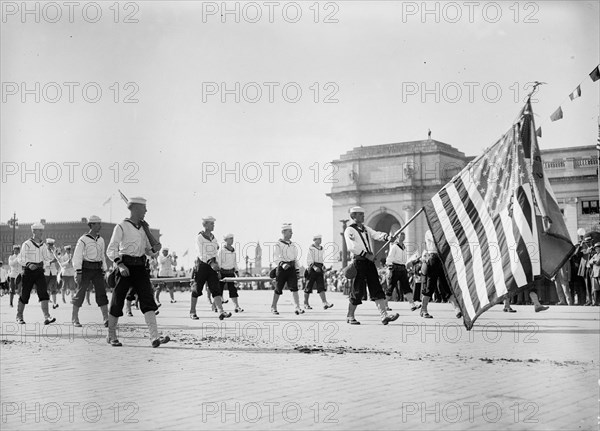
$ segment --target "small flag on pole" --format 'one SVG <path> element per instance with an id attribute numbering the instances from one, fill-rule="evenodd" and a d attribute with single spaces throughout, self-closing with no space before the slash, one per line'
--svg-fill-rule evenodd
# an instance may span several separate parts
<path id="1" fill-rule="evenodd" d="M 563 118 L 563 112 L 561 107 L 559 105 L 559 107 L 550 117 L 551 121 L 553 122 L 559 120 Z"/>
<path id="2" fill-rule="evenodd" d="M 600 78 L 600 66 L 596 66 L 592 72 L 589 75 L 593 82 L 595 82 L 599 80 Z"/>
<path id="3" fill-rule="evenodd" d="M 105 206 L 111 202 L 112 198 L 112 196 L 110 196 L 103 204 L 103 206 Z"/>
<path id="4" fill-rule="evenodd" d="M 572 101 L 575 99 L 580 97 L 581 95 L 581 89 L 580 84 L 569 96 L 570 100 Z"/>
<path id="5" fill-rule="evenodd" d="M 542 130 L 541 126 L 537 128 L 536 132 L 536 136 L 541 137 L 542 137 Z"/>
<path id="6" fill-rule="evenodd" d="M 127 197 L 119 190 L 118 190 L 121 197 L 124 201 L 127 205 L 128 203 L 129 202 Z"/>
<path id="7" fill-rule="evenodd" d="M 187 250 L 183 253 L 182 257 L 184 257 L 188 255 L 189 249 L 185 249 Z"/>

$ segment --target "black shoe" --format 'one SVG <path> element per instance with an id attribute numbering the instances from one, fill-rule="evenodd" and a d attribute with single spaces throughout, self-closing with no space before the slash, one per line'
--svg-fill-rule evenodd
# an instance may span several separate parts
<path id="1" fill-rule="evenodd" d="M 503 310 L 505 312 L 514 313 L 518 312 L 510 307 L 505 307 Z"/>
<path id="2" fill-rule="evenodd" d="M 351 325 L 360 325 L 360 322 L 358 321 L 354 318 L 347 318 L 347 323 L 349 323 Z"/>
<path id="3" fill-rule="evenodd" d="M 122 344 L 118 339 L 110 340 L 108 337 L 107 339 L 107 343 L 114 347 L 121 347 L 122 345 Z"/>
<path id="4" fill-rule="evenodd" d="M 155 310 L 155 315 L 158 315 L 159 314 L 159 310 Z"/>
<path id="5" fill-rule="evenodd" d="M 109 325 L 109 324 L 108 320 L 106 320 L 104 321 L 104 325 L 107 329 Z"/>
<path id="6" fill-rule="evenodd" d="M 162 305 L 160 302 L 157 302 L 157 306 L 159 309 Z"/>
<path id="7" fill-rule="evenodd" d="M 56 321 L 56 318 L 51 317 L 47 319 L 45 319 L 44 324 L 45 325 L 51 324 L 52 323 Z"/>
<path id="8" fill-rule="evenodd" d="M 237 313 L 239 312 L 243 312 L 244 310 L 240 307 L 236 307 L 234 311 Z"/>
<path id="9" fill-rule="evenodd" d="M 16 321 L 19 324 L 23 324 L 23 325 L 27 323 L 22 319 L 24 318 L 17 318 Z"/>
<path id="10" fill-rule="evenodd" d="M 412 312 L 416 311 L 416 310 L 421 308 L 423 306 L 420 304 L 418 305 L 416 305 L 411 307 L 411 311 L 414 311 Z"/>
<path id="11" fill-rule="evenodd" d="M 421 311 L 420 314 L 421 317 L 429 319 L 433 318 L 434 317 L 427 312 L 425 312 Z"/>
<path id="12" fill-rule="evenodd" d="M 326 304 L 322 307 L 326 310 L 333 307 L 334 304 Z"/>
<path id="13" fill-rule="evenodd" d="M 461 318 L 463 315 L 461 311 L 458 311 L 456 314 L 456 318 Z"/>
<path id="14" fill-rule="evenodd" d="M 386 325 L 390 322 L 392 322 L 398 319 L 399 318 L 399 314 L 397 313 L 392 314 L 394 315 L 389 315 L 385 316 L 382 320 L 382 324 L 385 325 Z"/>
<path id="15" fill-rule="evenodd" d="M 152 347 L 154 348 L 158 347 L 162 344 L 165 344 L 169 342 L 170 341 L 170 337 L 168 335 L 163 337 L 162 336 L 157 338 L 152 341 Z"/>
<path id="16" fill-rule="evenodd" d="M 128 312 L 127 313 L 128 318 L 129 317 L 133 317 L 133 315 L 131 311 L 130 311 Z"/>
<path id="17" fill-rule="evenodd" d="M 311 310 L 312 308 L 310 305 L 306 304 L 305 303 L 304 308 L 307 309 Z"/>
<path id="18" fill-rule="evenodd" d="M 272 308 L 271 310 L 272 314 L 277 315 L 279 315 L 279 313 L 276 309 Z"/>
<path id="19" fill-rule="evenodd" d="M 219 320 L 223 320 L 224 318 L 228 318 L 232 316 L 232 314 L 228 312 L 223 312 L 218 316 Z"/>
<path id="20" fill-rule="evenodd" d="M 199 320 L 199 316 L 198 318 L 197 314 L 193 313 L 195 314 L 190 314 L 190 318 L 193 320 Z"/>

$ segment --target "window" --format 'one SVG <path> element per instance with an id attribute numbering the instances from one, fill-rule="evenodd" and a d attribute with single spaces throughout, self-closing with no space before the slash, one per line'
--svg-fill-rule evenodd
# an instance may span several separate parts
<path id="1" fill-rule="evenodd" d="M 582 201 L 582 214 L 585 215 L 594 214 L 598 214 L 600 213 L 599 206 L 599 200 L 592 200 L 590 201 Z"/>

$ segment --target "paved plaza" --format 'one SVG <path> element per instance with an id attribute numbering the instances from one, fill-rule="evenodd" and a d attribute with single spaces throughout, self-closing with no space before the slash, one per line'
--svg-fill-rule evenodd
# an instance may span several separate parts
<path id="1" fill-rule="evenodd" d="M 3 430 L 24 429 L 388 429 L 393 430 L 424 429 L 596 430 L 599 422 L 599 396 L 600 308 L 556 306 L 545 312 L 535 314 L 532 306 L 515 306 L 517 314 L 503 313 L 500 306 L 485 313 L 468 333 L 447 304 L 432 304 L 429 311 L 436 319 L 423 320 L 404 303 L 390 303 L 401 319 L 387 326 L 381 325 L 373 302 L 358 307 L 359 327 L 345 324 L 347 300 L 341 293 L 328 293 L 333 309 L 323 310 L 316 295 L 311 295 L 313 309 L 298 317 L 293 313 L 292 296 L 286 291 L 280 302 L 278 317 L 269 313 L 271 291 L 240 291 L 244 312 L 220 322 L 203 296 L 198 303 L 199 321 L 189 320 L 189 293 L 178 293 L 174 305 L 163 292 L 158 324 L 173 340 L 157 349 L 151 349 L 142 313 L 134 308 L 134 317 L 121 317 L 119 338 L 125 346 L 119 348 L 108 346 L 99 308 L 85 304 L 80 313 L 83 329 L 70 326 L 71 306 L 64 304 L 54 311 L 58 323 L 46 327 L 35 296 L 25 310 L 26 327 L 14 324 L 16 308 L 9 308 L 7 295 L 0 299 L 2 334 L 0 373 Z M 224 306 L 233 311 L 231 302 Z"/>

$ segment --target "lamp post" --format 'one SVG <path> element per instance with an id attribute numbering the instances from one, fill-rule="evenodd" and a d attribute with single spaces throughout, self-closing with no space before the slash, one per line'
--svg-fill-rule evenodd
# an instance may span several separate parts
<path id="1" fill-rule="evenodd" d="M 248 264 L 249 258 L 247 254 L 245 257 L 245 263 L 246 267 L 245 271 L 246 275 L 250 274 L 248 272 Z"/>
<path id="2" fill-rule="evenodd" d="M 13 228 L 12 229 L 12 244 L 14 247 L 15 243 L 15 239 L 16 229 L 18 225 L 18 220 L 16 217 L 16 211 L 13 215 L 13 219 L 12 217 L 8 222 L 9 227 Z"/>
<path id="3" fill-rule="evenodd" d="M 348 219 L 344 219 L 339 221 L 342 223 L 342 230 L 341 234 L 342 240 L 342 268 L 346 267 L 348 263 L 348 254 L 347 247 L 344 235 L 345 229 L 346 231 Z"/>

